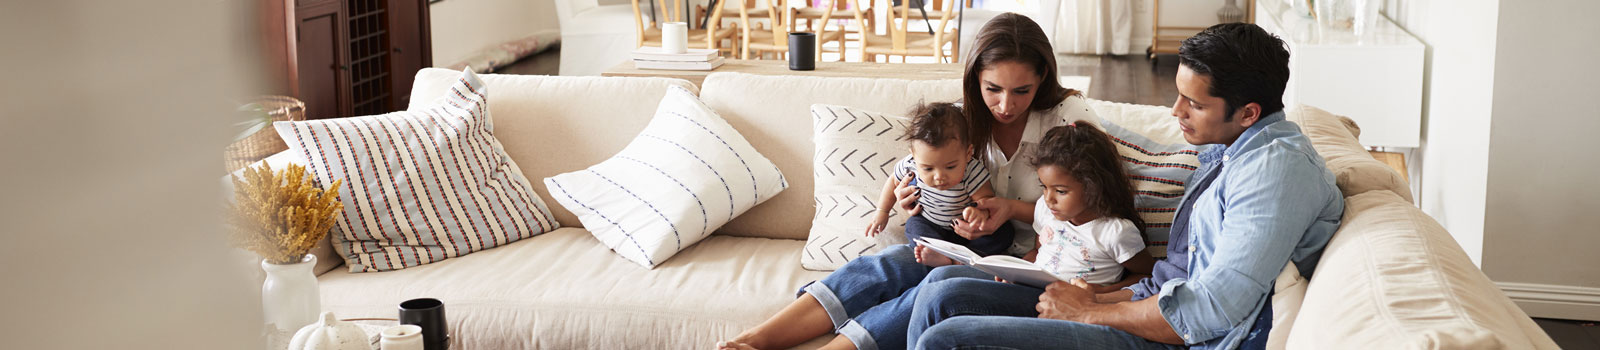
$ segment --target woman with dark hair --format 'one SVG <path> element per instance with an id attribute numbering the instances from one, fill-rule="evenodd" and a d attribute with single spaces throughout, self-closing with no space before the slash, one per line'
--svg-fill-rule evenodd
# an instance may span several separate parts
<path id="1" fill-rule="evenodd" d="M 963 77 L 963 103 L 974 134 L 973 139 L 991 169 L 996 196 L 976 203 L 989 214 L 988 219 L 978 222 L 958 222 L 954 229 L 959 234 L 970 237 L 982 237 L 993 233 L 1001 225 L 1010 223 L 1017 231 L 1011 253 L 1024 254 L 1034 248 L 1036 237 L 1031 228 L 1033 205 L 1042 193 L 1034 167 L 1026 160 L 1032 157 L 1045 133 L 1052 128 L 1080 121 L 1098 125 L 1100 121 L 1079 91 L 1061 86 L 1053 51 L 1042 29 L 1028 17 L 1012 13 L 1005 13 L 989 21 L 978 34 Z M 900 204 L 914 203 L 918 196 L 905 190 L 907 198 Z"/>
<path id="2" fill-rule="evenodd" d="M 1077 121 L 1100 123 L 1079 92 L 1060 86 L 1053 51 L 1040 25 L 1024 16 L 1007 12 L 987 22 L 978 34 L 963 77 L 963 112 L 971 123 L 972 143 L 990 171 L 996 196 L 977 202 L 978 208 L 988 212 L 987 219 L 971 222 L 957 220 L 952 228 L 961 236 L 974 240 L 991 234 L 1002 225 L 1015 220 L 1016 241 L 1008 251 L 1015 253 L 1027 252 L 1030 260 L 1037 238 L 1031 225 L 1033 204 L 1043 193 L 1034 170 L 1028 161 L 1047 129 Z M 766 321 L 728 341 L 717 343 L 717 349 L 789 348 L 833 331 L 838 334 L 824 349 L 901 349 L 906 347 L 906 332 L 918 284 L 934 269 L 917 261 L 912 244 L 890 246 L 877 254 L 854 259 L 823 279 L 805 286 L 796 300 Z M 896 205 L 909 213 L 919 200 L 917 188 L 903 184 L 895 190 Z M 956 269 L 950 274 L 971 273 L 974 277 L 985 276 L 974 269 Z"/>

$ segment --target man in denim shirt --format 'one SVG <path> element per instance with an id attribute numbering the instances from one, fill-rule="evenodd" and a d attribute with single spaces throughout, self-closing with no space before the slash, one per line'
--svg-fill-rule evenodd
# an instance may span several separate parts
<path id="1" fill-rule="evenodd" d="M 1176 348 L 1213 349 L 1260 348 L 1271 329 L 1271 292 L 1277 275 L 1293 260 L 1302 276 L 1310 277 L 1327 241 L 1339 226 L 1344 201 L 1322 159 L 1296 125 L 1285 121 L 1281 99 L 1288 77 L 1288 54 L 1282 41 L 1252 24 L 1233 23 L 1214 26 L 1185 41 L 1180 48 L 1180 67 L 1175 80 L 1180 94 L 1173 111 L 1188 143 L 1206 146 L 1199 157 L 1203 165 L 1194 174 L 1171 231 L 1167 259 L 1157 263 L 1153 276 L 1123 290 L 1097 295 L 1080 280 L 1051 284 L 1046 290 L 971 278 L 940 278 L 961 274 L 934 272 L 925 280 L 912 316 L 908 340 L 922 349 L 945 349 L 972 345 L 1017 348 Z"/>

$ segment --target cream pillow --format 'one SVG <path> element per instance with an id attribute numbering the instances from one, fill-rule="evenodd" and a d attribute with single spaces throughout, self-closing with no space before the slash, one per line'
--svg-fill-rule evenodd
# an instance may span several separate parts
<path id="1" fill-rule="evenodd" d="M 1287 119 L 1300 125 L 1303 133 L 1313 142 L 1313 146 L 1324 159 L 1326 165 L 1335 176 L 1337 186 L 1345 196 L 1352 196 L 1375 190 L 1387 190 L 1396 194 L 1408 201 L 1413 201 L 1407 180 L 1385 164 L 1376 160 L 1358 141 L 1359 127 L 1346 117 L 1335 115 L 1315 107 L 1300 105 L 1296 105 L 1286 109 Z"/>
<path id="2" fill-rule="evenodd" d="M 906 243 L 903 225 L 909 217 L 901 210 L 894 210 L 884 231 L 873 237 L 866 237 L 862 232 L 872 220 L 885 182 L 897 162 L 909 154 L 908 145 L 901 139 L 909 122 L 906 118 L 848 107 L 818 104 L 810 106 L 816 151 L 813 156 L 815 213 L 801 262 L 803 267 L 810 270 L 834 270 L 856 257 L 873 254 L 887 246 Z"/>
<path id="3" fill-rule="evenodd" d="M 552 198 L 577 216 L 584 227 L 605 245 L 626 259 L 651 268 L 706 237 L 729 221 L 787 188 L 788 184 L 776 166 L 752 147 L 740 134 L 688 90 L 674 85 L 663 97 L 654 117 L 641 133 L 618 154 L 586 169 L 562 174 L 544 179 Z"/>

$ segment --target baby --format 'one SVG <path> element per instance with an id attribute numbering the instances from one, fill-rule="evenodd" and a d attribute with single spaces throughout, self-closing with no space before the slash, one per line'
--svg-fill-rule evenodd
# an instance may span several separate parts
<path id="1" fill-rule="evenodd" d="M 968 123 L 960 108 L 950 103 L 920 104 L 912 110 L 913 119 L 905 135 L 909 142 L 910 155 L 897 164 L 892 177 L 886 180 L 875 219 L 866 229 L 866 236 L 875 236 L 883 230 L 896 201 L 895 190 L 902 186 L 915 187 L 918 198 L 905 225 L 905 236 L 914 242 L 919 237 L 935 238 L 966 246 L 982 256 L 1004 253 L 1011 244 L 1015 233 L 1010 225 L 1003 225 L 991 234 L 970 240 L 955 233 L 952 227 L 953 220 L 978 221 L 987 218 L 987 213 L 975 207 L 975 201 L 995 195 L 988 181 L 990 176 L 982 161 L 973 156 L 974 149 Z M 937 254 L 925 254 L 942 258 Z"/>

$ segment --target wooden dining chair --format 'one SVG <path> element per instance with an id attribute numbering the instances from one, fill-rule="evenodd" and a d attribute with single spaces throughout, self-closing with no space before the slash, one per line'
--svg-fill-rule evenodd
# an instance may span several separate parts
<path id="1" fill-rule="evenodd" d="M 793 28 L 804 28 L 809 31 L 817 31 L 817 26 L 825 27 L 839 20 L 848 20 L 845 14 L 850 12 L 850 2 L 841 0 L 816 0 L 810 2 L 803 7 L 796 7 L 793 19 Z M 873 32 L 872 23 L 875 16 L 869 3 L 862 10 L 865 14 L 863 23 L 853 26 L 841 24 L 829 31 L 837 31 L 841 33 L 837 40 L 839 51 L 839 61 L 845 61 L 847 55 L 845 42 L 858 37 L 864 32 Z M 819 52 L 824 51 L 820 49 L 827 46 L 828 42 L 819 42 Z M 831 21 L 822 20 L 824 16 L 830 17 Z"/>
<path id="2" fill-rule="evenodd" d="M 720 26 L 722 13 L 721 6 L 711 11 L 711 20 L 706 21 L 706 27 L 702 29 L 692 29 L 696 23 L 690 23 L 690 29 L 687 34 L 689 48 L 714 49 L 725 51 L 730 55 L 734 52 L 732 47 L 721 47 L 721 42 L 726 39 L 731 43 L 738 44 L 735 38 L 736 28 Z M 649 46 L 661 47 L 662 43 L 661 23 L 646 20 L 646 14 L 640 11 L 640 0 L 632 0 L 637 36 L 636 44 L 638 47 Z M 682 8 L 682 0 L 673 0 L 674 6 L 669 9 L 661 9 L 662 16 L 666 18 L 666 22 L 688 22 Z"/>
<path id="3" fill-rule="evenodd" d="M 959 52 L 958 42 L 959 34 L 953 20 L 955 11 L 939 11 L 939 16 L 934 18 L 930 12 L 930 27 L 934 30 L 931 34 L 922 25 L 912 29 L 910 23 L 921 19 L 921 13 L 910 7 L 910 1 L 902 1 L 899 6 L 890 8 L 886 11 L 888 15 L 885 23 L 887 35 L 876 35 L 870 32 L 864 33 L 859 40 L 862 62 L 874 62 L 879 54 L 887 58 L 901 55 L 903 63 L 907 56 L 932 57 L 939 62 L 944 62 L 946 57 L 956 58 Z M 860 0 L 850 0 L 858 10 L 854 11 L 855 17 L 859 24 L 866 22 L 865 14 L 859 10 L 860 6 L 856 5 Z M 944 3 L 940 8 L 953 9 L 955 0 L 929 0 Z"/>
<path id="4" fill-rule="evenodd" d="M 797 11 L 789 6 L 787 0 L 745 0 L 741 4 L 740 10 L 741 40 L 741 59 L 749 59 L 752 51 L 757 52 L 757 58 L 764 57 L 765 53 L 775 53 L 778 58 L 784 58 L 788 50 L 788 33 L 794 30 L 794 17 Z M 818 44 L 815 60 L 821 61 L 823 43 L 836 42 L 840 43 L 840 51 L 843 51 L 842 31 L 828 31 L 825 26 L 815 26 L 808 31 L 816 33 Z M 755 1 L 760 1 L 765 4 L 766 23 L 751 21 L 750 12 L 760 10 L 754 8 Z M 831 7 L 825 8 L 820 20 L 824 23 L 830 20 L 833 12 Z"/>

